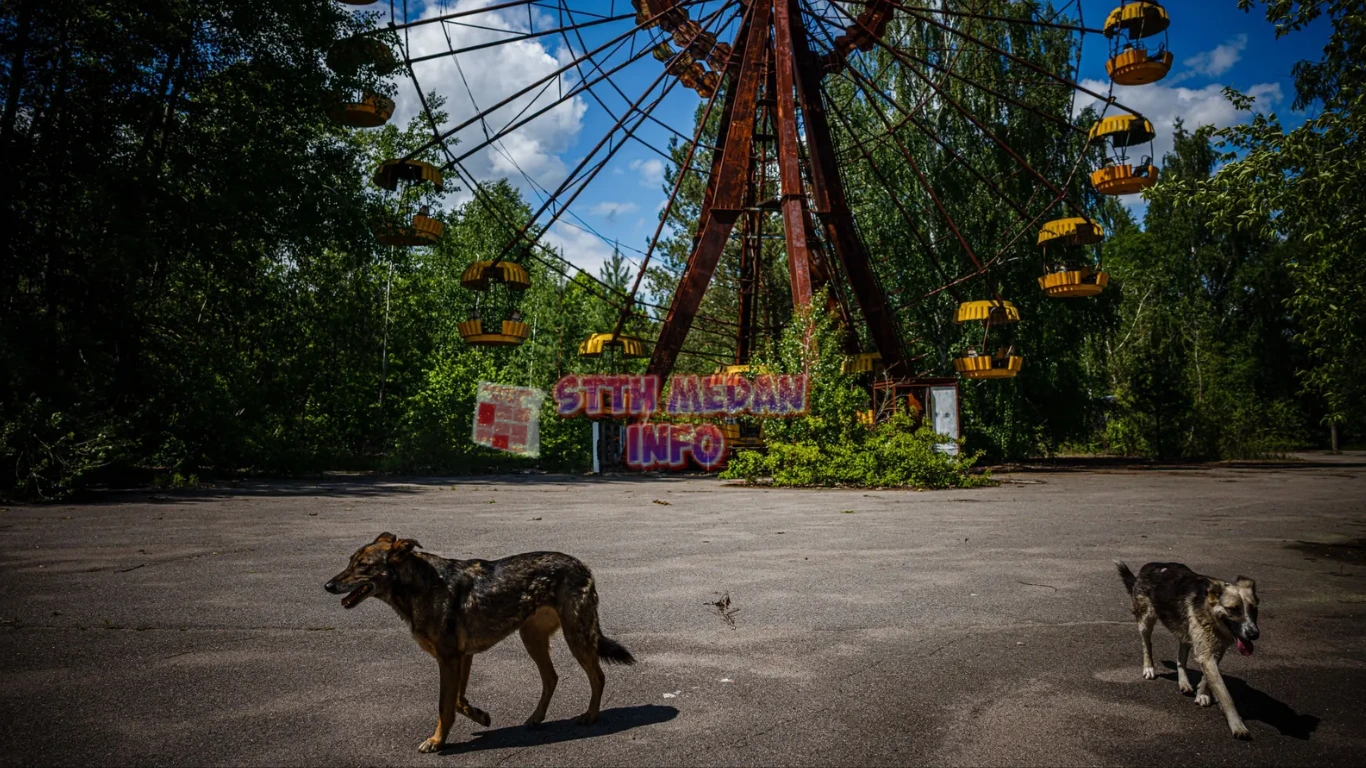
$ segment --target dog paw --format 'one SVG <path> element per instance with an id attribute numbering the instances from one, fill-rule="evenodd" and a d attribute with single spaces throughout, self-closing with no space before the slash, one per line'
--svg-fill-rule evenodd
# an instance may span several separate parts
<path id="1" fill-rule="evenodd" d="M 539 728 L 543 721 L 545 715 L 532 714 L 525 722 L 525 726 L 530 729 L 534 729 Z"/>
<path id="2" fill-rule="evenodd" d="M 1197 694 L 1195 698 L 1195 703 L 1202 707 L 1209 707 L 1213 704 L 1211 697 L 1207 694 Z"/>
<path id="3" fill-rule="evenodd" d="M 1232 734 L 1236 739 L 1245 740 L 1250 740 L 1251 736 L 1249 731 L 1243 722 L 1236 725 L 1231 726 Z"/>
<path id="4" fill-rule="evenodd" d="M 1182 694 L 1186 694 L 1188 695 L 1194 693 L 1194 688 L 1188 683 L 1190 682 L 1180 681 L 1178 685 L 1179 685 L 1179 689 Z"/>
<path id="5" fill-rule="evenodd" d="M 470 713 L 470 719 L 479 724 L 485 727 L 489 727 L 491 723 L 491 716 L 486 712 L 476 708 L 471 708 Z"/>
<path id="6" fill-rule="evenodd" d="M 1156 679 L 1157 675 L 1156 671 L 1154 667 L 1144 667 L 1142 673 L 1144 679 L 1148 680 L 1152 680 Z"/>
<path id="7" fill-rule="evenodd" d="M 445 742 L 434 737 L 431 737 L 424 741 L 418 748 L 419 752 L 424 753 L 431 753 L 436 752 L 441 749 Z"/>
<path id="8" fill-rule="evenodd" d="M 598 718 L 598 714 L 594 712 L 585 712 L 576 719 L 576 724 L 585 726 L 594 724 Z"/>

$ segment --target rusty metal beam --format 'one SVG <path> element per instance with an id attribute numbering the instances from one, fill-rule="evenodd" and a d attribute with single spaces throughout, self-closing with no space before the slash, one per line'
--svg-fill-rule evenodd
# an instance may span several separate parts
<path id="1" fill-rule="evenodd" d="M 800 168 L 800 156 L 795 97 L 795 82 L 796 74 L 793 58 L 794 37 L 805 37 L 805 31 L 800 21 L 800 13 L 786 0 L 772 0 L 774 36 L 774 82 L 776 89 L 771 96 L 776 101 L 778 166 L 780 179 L 781 210 L 786 238 L 786 250 L 794 308 L 805 308 L 812 299 L 812 261 L 805 223 L 805 191 Z"/>
<path id="2" fill-rule="evenodd" d="M 797 94 L 801 104 L 807 147 L 811 160 L 811 177 L 817 215 L 823 226 L 826 240 L 842 267 L 869 327 L 872 338 L 890 375 L 907 376 L 912 373 L 896 319 L 890 310 L 856 229 L 847 202 L 835 157 L 833 140 L 822 100 L 820 85 L 822 75 L 818 59 L 809 48 L 797 0 L 774 0 L 786 6 L 792 57 L 796 70 Z"/>
<path id="3" fill-rule="evenodd" d="M 717 142 L 721 149 L 701 215 L 701 226 L 692 254 L 680 280 L 653 352 L 647 372 L 664 378 L 671 372 L 732 230 L 744 206 L 744 197 L 748 182 L 759 89 L 764 74 L 764 57 L 754 52 L 764 50 L 770 29 L 771 8 L 760 1 L 753 6 L 749 27 L 743 31 L 745 51 L 738 75 L 730 86 L 735 91 L 727 97 L 727 114 L 723 115 L 723 139 Z"/>

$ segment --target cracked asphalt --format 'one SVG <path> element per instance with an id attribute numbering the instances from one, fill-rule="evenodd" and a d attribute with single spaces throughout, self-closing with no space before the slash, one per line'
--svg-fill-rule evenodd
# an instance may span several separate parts
<path id="1" fill-rule="evenodd" d="M 6 507 L 0 516 L 0 759 L 3 765 L 1002 765 L 1354 765 L 1366 750 L 1366 454 L 1255 466 L 1039 469 L 1003 475 L 1000 488 L 941 492 L 795 491 L 739 488 L 708 478 L 503 477 L 401 480 L 335 477 L 310 482 L 254 483 L 169 493 L 107 493 L 79 504 Z M 460 718 L 444 753 L 417 753 L 436 722 L 437 670 L 386 606 L 371 600 L 348 612 L 321 587 L 353 550 L 383 530 L 415 538 L 434 554 L 491 558 L 543 548 L 576 554 L 596 572 L 604 630 L 637 654 L 636 667 L 609 667 L 602 721 L 584 729 L 569 722 L 587 705 L 587 681 L 558 638 L 551 645 L 561 680 L 544 729 L 521 728 L 540 692 L 536 670 L 515 637 L 475 659 L 468 698 L 494 717 L 490 729 Z M 1156 681 L 1141 680 L 1138 638 L 1112 557 L 1137 567 L 1150 560 L 1179 560 L 1206 574 L 1258 579 L 1262 635 L 1254 657 L 1227 656 L 1222 667 L 1254 740 L 1232 740 L 1221 715 L 1178 693 L 1172 666 L 1178 644 L 1159 627 L 1154 652 L 1167 673 Z M 733 626 L 712 604 L 729 594 Z"/>

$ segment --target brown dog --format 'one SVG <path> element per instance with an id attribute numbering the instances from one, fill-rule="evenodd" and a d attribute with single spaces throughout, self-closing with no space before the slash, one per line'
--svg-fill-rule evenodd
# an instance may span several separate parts
<path id="1" fill-rule="evenodd" d="M 413 539 L 400 539 L 386 532 L 353 554 L 349 566 L 324 586 L 332 594 L 346 593 L 341 605 L 349 610 L 372 595 L 389 605 L 407 622 L 417 643 L 437 660 L 440 667 L 440 707 L 436 732 L 418 747 L 421 752 L 434 752 L 446 742 L 456 711 L 486 727 L 490 724 L 490 715 L 466 702 L 465 693 L 473 655 L 487 650 L 517 630 L 543 681 L 540 701 L 525 725 L 533 728 L 541 723 L 558 680 L 549 651 L 549 638 L 562 627 L 567 645 L 588 675 L 592 693 L 588 708 L 577 720 L 584 725 L 597 721 L 605 677 L 599 662 L 632 664 L 635 660 L 625 647 L 601 635 L 597 610 L 598 600 L 591 572 L 579 559 L 556 552 L 533 552 L 496 560 L 454 560 L 414 551 L 421 546 Z"/>
<path id="2" fill-rule="evenodd" d="M 1137 576 L 1122 561 L 1114 561 L 1120 576 L 1131 597 L 1133 614 L 1138 622 L 1143 654 L 1143 677 L 1152 681 L 1157 676 L 1151 652 L 1151 633 L 1159 619 L 1179 640 L 1179 654 L 1177 667 L 1179 688 L 1182 693 L 1192 693 L 1185 666 L 1192 652 L 1203 674 L 1194 700 L 1203 708 L 1211 705 L 1211 691 L 1222 708 L 1231 731 L 1236 738 L 1249 739 L 1250 734 L 1234 705 L 1218 667 L 1225 651 L 1234 645 L 1242 655 L 1251 656 L 1261 633 L 1257 624 L 1258 604 L 1255 581 L 1240 575 L 1233 583 L 1198 574 L 1181 563 L 1148 563 L 1141 568 Z"/>

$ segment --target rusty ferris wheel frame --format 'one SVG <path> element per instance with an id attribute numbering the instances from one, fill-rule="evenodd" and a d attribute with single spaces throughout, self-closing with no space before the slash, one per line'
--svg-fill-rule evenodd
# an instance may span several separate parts
<path id="1" fill-rule="evenodd" d="M 1035 26 L 1078 36 L 1105 31 L 1084 26 L 1077 0 L 1017 17 L 978 12 L 985 0 L 967 0 L 956 8 L 891 0 L 631 0 L 611 0 L 605 13 L 570 9 L 571 0 L 515 0 L 409 20 L 406 3 L 392 2 L 389 30 L 399 33 L 404 64 L 432 129 L 432 138 L 407 158 L 438 148 L 446 157 L 442 171 L 456 173 L 476 196 L 494 203 L 464 163 L 568 99 L 580 97 L 599 104 L 615 122 L 554 190 L 544 190 L 542 203 L 524 223 L 492 204 L 513 233 L 495 261 L 535 258 L 563 275 L 574 269 L 588 276 L 600 298 L 620 311 L 612 336 L 622 335 L 628 318 L 651 308 L 663 317 L 647 371 L 666 378 L 683 352 L 689 335 L 699 318 L 734 341 L 734 364 L 746 364 L 762 331 L 755 306 L 764 264 L 765 221 L 779 216 L 793 304 L 804 307 L 821 288 L 829 288 L 830 308 L 852 329 L 859 315 L 890 379 L 917 375 L 892 305 L 862 239 L 845 190 L 842 165 L 855 159 L 869 163 L 874 179 L 889 184 L 874 162 L 871 147 L 882 144 L 896 148 L 934 204 L 934 212 L 973 265 L 965 274 L 950 274 L 911 213 L 892 194 L 897 211 L 946 280 L 916 301 L 984 276 L 1006 251 L 1061 204 L 1088 219 L 1066 194 L 1084 158 L 1084 150 L 1050 179 L 1055 163 L 1037 170 L 948 91 L 950 81 L 981 90 L 1014 107 L 1056 121 L 1056 116 L 954 70 L 958 57 L 969 50 L 1001 56 L 1047 83 L 1133 114 L 1110 94 L 1094 91 L 1080 84 L 1081 40 L 1068 72 L 1055 72 L 973 34 L 972 21 Z M 673 163 L 673 155 L 641 138 L 638 130 L 647 123 L 662 127 L 688 149 L 628 294 L 621 293 L 574 266 L 542 241 L 553 224 L 577 218 L 573 204 L 622 147 L 633 140 Z M 451 127 L 438 125 L 418 78 L 416 64 L 506 44 L 558 35 L 571 54 L 566 64 Z M 896 131 L 909 126 L 922 131 L 974 180 L 1000 198 L 1022 223 L 995 255 L 978 254 Z M 639 298 L 642 281 L 678 199 L 686 171 L 707 178 L 691 252 L 668 307 Z M 1037 185 L 1027 202 L 1014 201 L 1000 189 L 1001 180 L 975 167 L 918 116 L 931 99 L 966 119 L 979 132 L 979 139 L 1004 152 Z M 424 25 L 468 25 L 479 15 L 526 9 L 529 23 L 502 38 L 420 54 L 409 42 L 409 31 Z M 830 118 L 848 129 L 848 118 L 825 90 L 825 80 L 841 76 L 864 96 L 897 112 L 876 111 L 887 132 L 837 149 Z M 734 321 L 701 315 L 701 303 L 725 248 L 737 234 L 740 241 L 739 299 Z M 903 105 L 851 62 L 873 51 L 913 73 L 925 89 L 915 105 Z M 702 115 L 691 137 L 662 122 L 652 111 L 680 83 L 706 100 Z M 895 17 L 919 24 L 957 42 L 947 59 L 904 48 L 884 34 Z M 659 62 L 657 75 L 644 92 L 631 101 L 618 81 L 622 69 L 650 54 Z M 547 104 L 532 100 L 490 133 L 489 115 L 547 93 L 567 73 L 578 81 Z M 582 30 L 616 23 L 630 28 L 591 48 Z M 483 128 L 484 139 L 456 149 L 452 137 L 469 127 Z M 717 109 L 720 127 L 714 145 L 703 142 L 704 127 Z M 536 28 L 531 8 L 558 15 L 559 25 Z M 613 111 L 599 92 L 610 90 L 631 104 Z M 739 23 L 731 40 L 718 40 L 716 32 Z M 710 167 L 695 166 L 701 149 L 711 153 Z M 1086 132 L 1064 119 L 1062 129 L 1086 137 Z"/>

